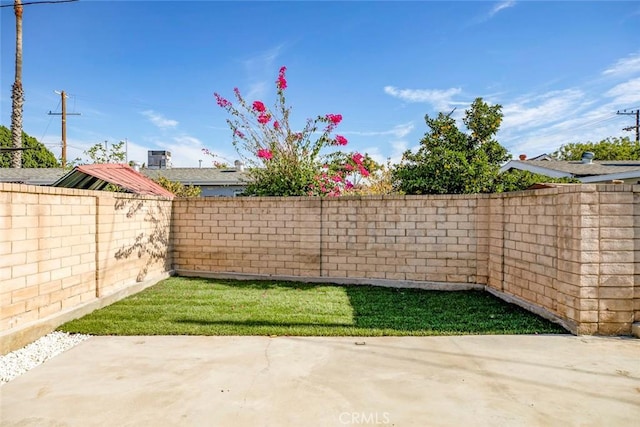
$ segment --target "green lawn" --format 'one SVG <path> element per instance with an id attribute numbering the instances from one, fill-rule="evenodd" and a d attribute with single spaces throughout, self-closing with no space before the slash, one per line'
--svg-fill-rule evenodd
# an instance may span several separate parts
<path id="1" fill-rule="evenodd" d="M 172 277 L 148 289 L 81 318 L 62 325 L 59 330 L 68 332 L 101 335 L 282 335 L 305 336 L 381 336 L 487 334 L 567 333 L 564 329 L 517 306 L 506 303 L 485 292 L 479 291 L 432 291 L 364 286 L 341 286 L 268 281 L 241 281 Z"/>

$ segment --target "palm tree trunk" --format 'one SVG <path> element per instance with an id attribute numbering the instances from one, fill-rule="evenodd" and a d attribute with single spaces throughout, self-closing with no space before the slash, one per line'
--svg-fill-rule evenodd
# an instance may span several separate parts
<path id="1" fill-rule="evenodd" d="M 14 0 L 14 11 L 16 18 L 16 47 L 15 70 L 15 81 L 12 87 L 12 109 L 11 128 L 13 147 L 17 149 L 12 152 L 11 168 L 20 168 L 22 163 L 22 139 L 23 117 L 24 92 L 22 85 L 22 18 L 23 8 L 21 0 Z"/>

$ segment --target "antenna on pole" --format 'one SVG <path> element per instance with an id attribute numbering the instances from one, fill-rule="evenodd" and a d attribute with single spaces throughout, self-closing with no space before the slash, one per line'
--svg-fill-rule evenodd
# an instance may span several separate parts
<path id="1" fill-rule="evenodd" d="M 60 91 L 53 91 L 57 94 L 61 95 L 61 99 L 62 113 L 54 113 L 49 110 L 49 115 L 61 115 L 61 127 L 62 149 L 61 160 L 62 168 L 66 168 L 66 151 L 67 147 L 66 138 L 66 115 L 80 115 L 80 113 L 66 113 L 66 100 L 67 96 L 64 90 Z"/>

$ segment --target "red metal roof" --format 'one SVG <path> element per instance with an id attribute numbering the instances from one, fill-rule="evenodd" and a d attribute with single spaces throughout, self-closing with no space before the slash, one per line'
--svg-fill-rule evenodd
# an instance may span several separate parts
<path id="1" fill-rule="evenodd" d="M 150 179 L 141 174 L 125 164 L 92 164 L 88 165 L 76 166 L 73 170 L 94 177 L 112 184 L 119 186 L 136 194 L 147 195 L 155 195 L 170 198 L 174 198 L 174 194 L 164 188 Z"/>

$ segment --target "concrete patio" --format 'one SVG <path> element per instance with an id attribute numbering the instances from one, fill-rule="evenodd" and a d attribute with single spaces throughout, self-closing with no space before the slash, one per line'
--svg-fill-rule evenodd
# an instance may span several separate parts
<path id="1" fill-rule="evenodd" d="M 640 339 L 559 335 L 555 336 L 490 336 L 353 338 L 345 337 L 221 337 L 187 336 L 93 337 L 1 387 L 0 425 L 5 426 L 327 426 L 356 425 L 431 426 L 632 426 L 640 422 Z"/>

